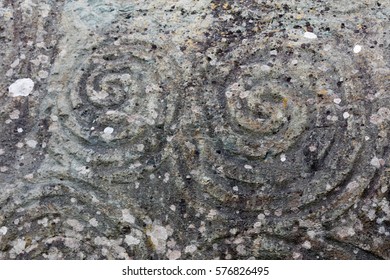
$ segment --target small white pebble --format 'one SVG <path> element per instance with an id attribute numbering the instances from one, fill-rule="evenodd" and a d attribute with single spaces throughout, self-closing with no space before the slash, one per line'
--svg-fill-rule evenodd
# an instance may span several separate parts
<path id="1" fill-rule="evenodd" d="M 245 165 L 244 168 L 250 170 L 254 168 L 250 165 Z"/>
<path id="2" fill-rule="evenodd" d="M 335 104 L 340 104 L 341 103 L 341 99 L 340 98 L 336 98 L 333 100 Z"/>
<path id="3" fill-rule="evenodd" d="M 355 45 L 353 49 L 354 54 L 355 53 L 359 53 L 362 49 L 362 46 L 358 45 Z"/>
<path id="4" fill-rule="evenodd" d="M 22 128 L 18 128 L 17 131 L 18 133 L 22 133 L 23 131 L 23 129 Z"/>
<path id="5" fill-rule="evenodd" d="M 317 147 L 313 145 L 309 146 L 309 151 L 312 152 L 316 151 L 317 149 Z"/>
<path id="6" fill-rule="evenodd" d="M 238 186 L 233 186 L 233 190 L 236 191 L 240 190 L 239 189 Z"/>
<path id="7" fill-rule="evenodd" d="M 298 64 L 298 60 L 295 59 L 291 61 L 292 66 L 293 65 L 297 65 Z"/>
<path id="8" fill-rule="evenodd" d="M 175 205 L 171 205 L 170 208 L 172 211 L 176 211 L 176 206 Z"/>
<path id="9" fill-rule="evenodd" d="M 0 149 L 0 155 L 3 155 L 5 153 L 4 149 Z"/>
<path id="10" fill-rule="evenodd" d="M 103 132 L 105 132 L 103 133 L 109 135 L 113 133 L 114 129 L 111 127 L 106 127 Z"/>
<path id="11" fill-rule="evenodd" d="M 343 118 L 346 119 L 347 119 L 351 116 L 350 115 L 348 112 L 344 112 L 343 114 Z"/>
<path id="12" fill-rule="evenodd" d="M 277 54 L 277 50 L 271 50 L 270 53 L 270 55 L 276 56 Z"/>
<path id="13" fill-rule="evenodd" d="M 280 157 L 281 162 L 285 162 L 286 160 L 286 155 L 285 154 L 281 154 Z"/>
<path id="14" fill-rule="evenodd" d="M 369 136 L 365 136 L 365 140 L 367 141 L 371 139 L 370 138 Z"/>
<path id="15" fill-rule="evenodd" d="M 9 92 L 12 97 L 24 96 L 28 96 L 33 90 L 34 86 L 34 82 L 29 78 L 22 78 L 24 79 L 19 79 L 9 86 Z"/>
<path id="16" fill-rule="evenodd" d="M 303 36 L 308 39 L 317 39 L 317 35 L 311 32 L 305 32 Z"/>

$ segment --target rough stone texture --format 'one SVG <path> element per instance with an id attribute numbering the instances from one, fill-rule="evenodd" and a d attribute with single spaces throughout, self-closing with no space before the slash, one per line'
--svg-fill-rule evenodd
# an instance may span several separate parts
<path id="1" fill-rule="evenodd" d="M 390 157 L 389 153 L 390 111 L 390 2 L 382 0 L 332 1 L 208 0 L 114 0 L 0 0 L 0 259 L 390 259 Z"/>

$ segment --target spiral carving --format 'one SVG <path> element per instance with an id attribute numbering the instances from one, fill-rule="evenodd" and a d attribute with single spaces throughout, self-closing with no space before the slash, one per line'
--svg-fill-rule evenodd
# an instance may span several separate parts
<path id="1" fill-rule="evenodd" d="M 203 98 L 209 100 L 204 107 L 204 125 L 208 128 L 206 132 L 193 137 L 198 141 L 187 139 L 199 153 L 196 159 L 192 159 L 187 148 L 186 163 L 190 162 L 188 169 L 205 192 L 225 206 L 250 211 L 266 210 L 278 216 L 305 212 L 306 206 L 310 206 L 311 210 L 304 215 L 324 215 L 329 218 L 337 216 L 354 203 L 356 198 L 363 192 L 374 172 L 375 168 L 368 168 L 365 174 L 356 172 L 362 164 L 369 165 L 369 156 L 373 149 L 365 140 L 370 134 L 366 127 L 371 110 L 365 104 L 365 97 L 363 92 L 355 90 L 362 83 L 352 70 L 335 66 L 333 59 L 345 59 L 359 68 L 359 62 L 354 63 L 348 55 L 336 57 L 335 53 L 339 54 L 338 50 L 323 50 L 317 43 L 311 43 L 288 41 L 277 49 L 272 49 L 273 42 L 254 39 L 223 57 L 218 69 L 211 70 L 210 80 L 221 80 L 225 83 L 209 84 Z M 239 57 L 238 65 L 232 66 Z"/>
<path id="2" fill-rule="evenodd" d="M 159 165 L 162 160 L 162 152 L 167 138 L 162 136 L 172 126 L 176 111 L 177 78 L 178 74 L 175 68 L 175 63 L 155 44 L 139 41 L 133 41 L 122 39 L 118 41 L 101 43 L 90 56 L 80 63 L 78 69 L 72 69 L 71 80 L 64 92 L 58 94 L 57 105 L 60 125 L 65 134 L 71 141 L 64 139 L 60 143 L 67 145 L 70 152 L 87 164 L 93 167 L 95 171 L 104 173 L 104 169 L 98 167 L 110 164 L 111 170 L 110 178 L 122 182 L 126 180 L 127 175 L 119 170 L 128 169 L 131 164 L 135 173 L 146 168 L 152 169 Z"/>

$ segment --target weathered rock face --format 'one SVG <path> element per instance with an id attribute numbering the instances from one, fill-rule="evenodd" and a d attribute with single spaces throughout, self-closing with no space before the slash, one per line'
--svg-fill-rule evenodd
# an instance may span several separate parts
<path id="1" fill-rule="evenodd" d="M 166 0 L 162 1 L 88 0 L 73 1 L 3 0 L 0 4 L 0 108 L 0 259 L 326 259 L 390 259 L 390 192 L 389 188 L 390 76 L 390 4 L 386 1 L 261 1 Z"/>

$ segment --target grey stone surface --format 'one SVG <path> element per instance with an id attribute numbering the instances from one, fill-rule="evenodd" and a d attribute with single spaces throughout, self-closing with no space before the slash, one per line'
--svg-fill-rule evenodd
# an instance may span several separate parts
<path id="1" fill-rule="evenodd" d="M 333 1 L 205 0 L 147 0 L 143 1 L 107 0 L 0 0 L 0 259 L 390 259 L 390 160 L 389 153 L 390 91 L 390 2 L 382 0 Z"/>

